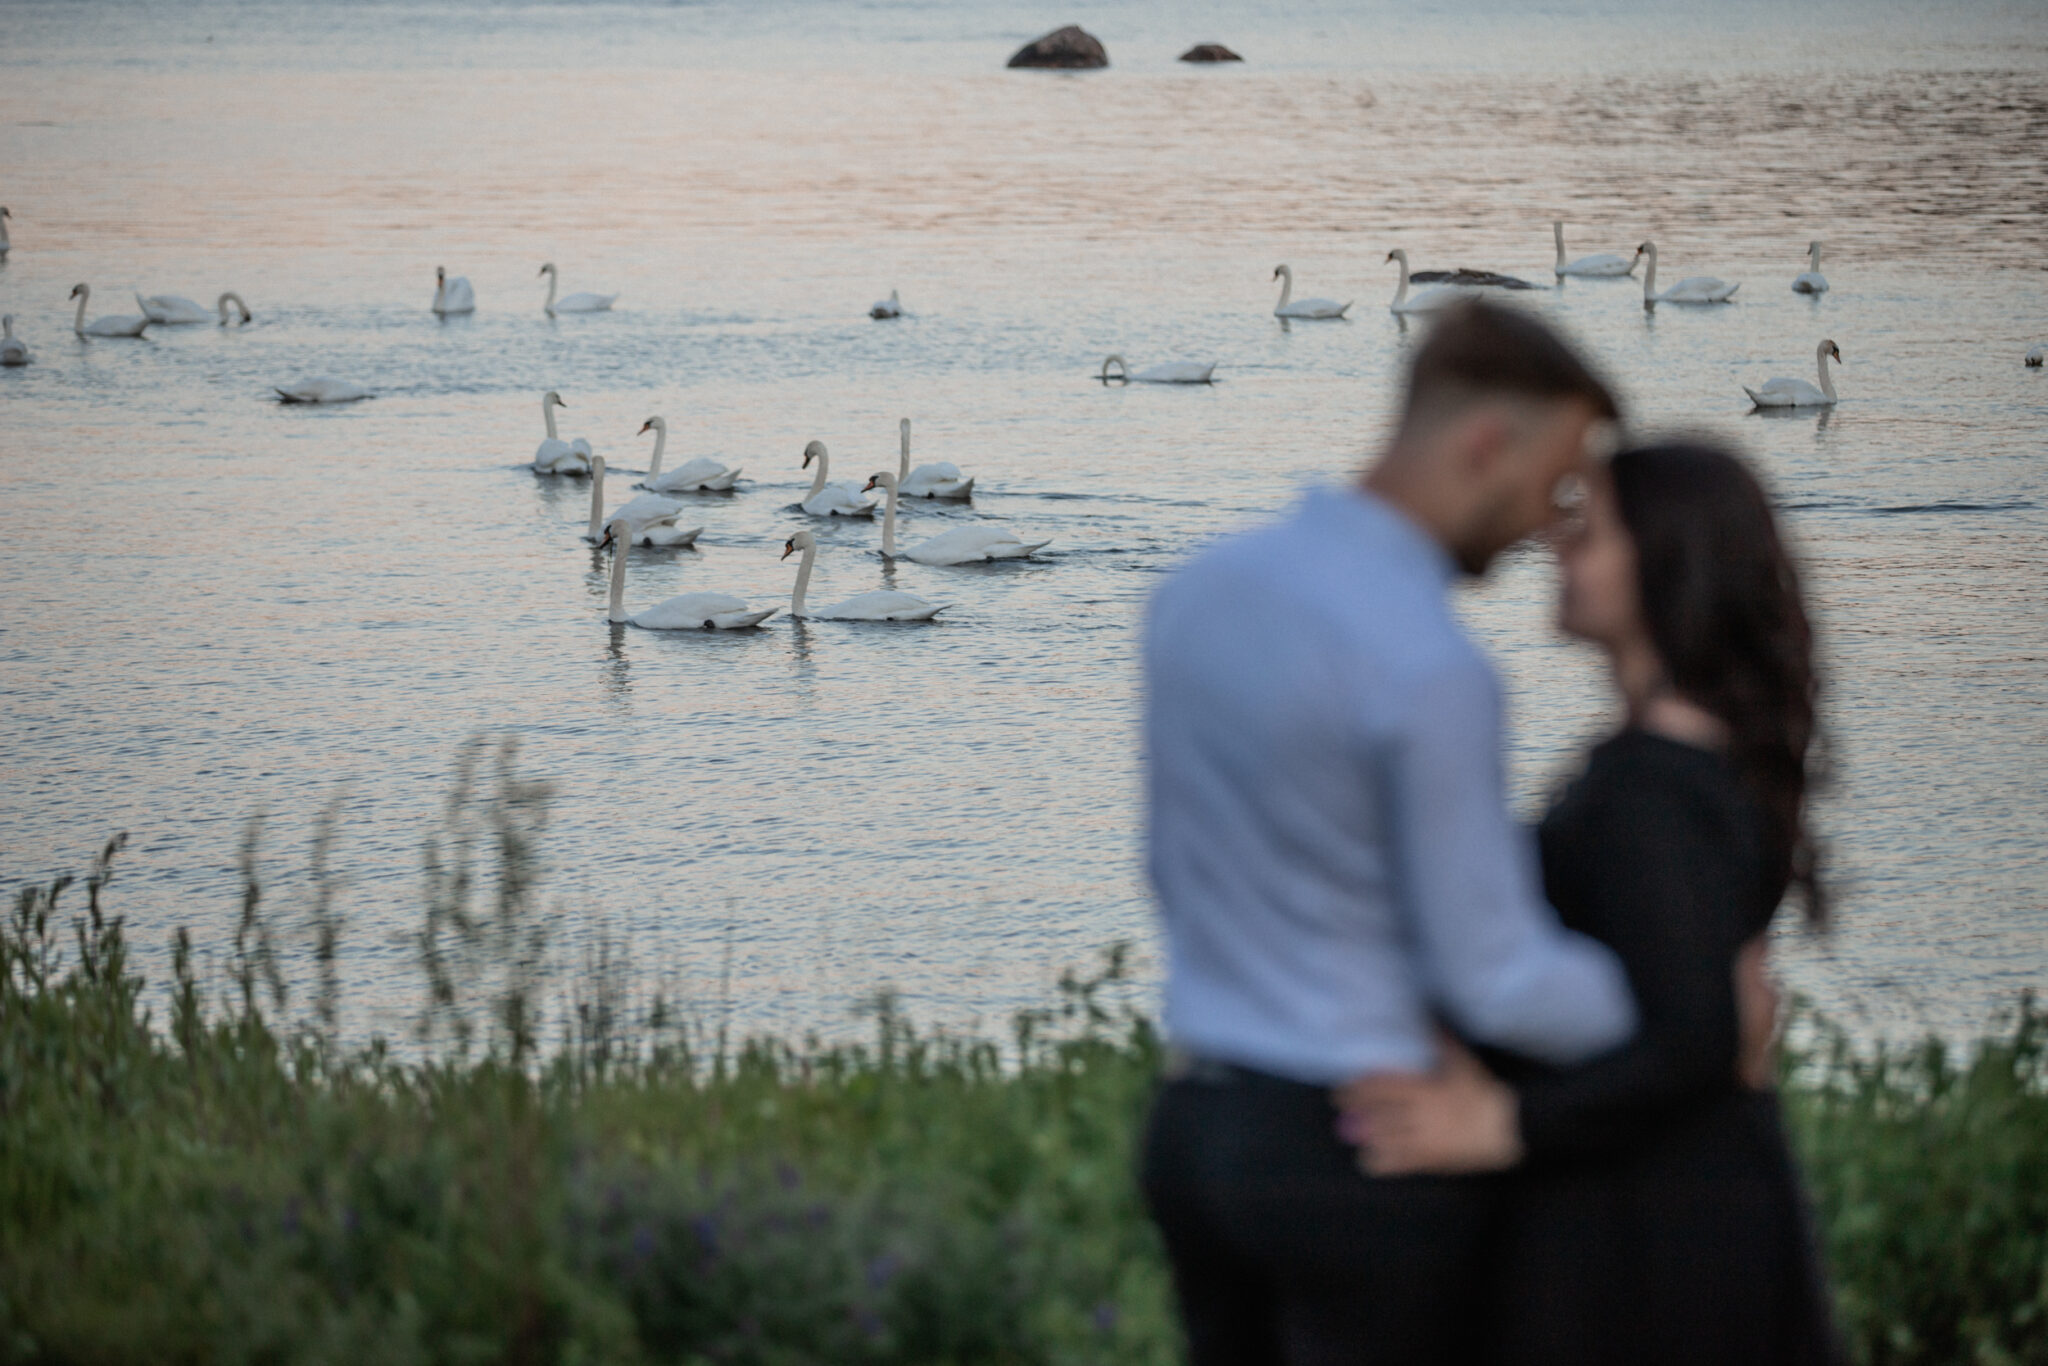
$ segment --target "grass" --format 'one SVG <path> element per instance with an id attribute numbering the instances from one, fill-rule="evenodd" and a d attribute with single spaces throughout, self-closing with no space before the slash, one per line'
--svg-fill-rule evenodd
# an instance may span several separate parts
<path id="1" fill-rule="evenodd" d="M 544 832 L 547 790 L 517 776 L 509 749 L 471 746 L 428 848 L 420 933 L 422 1052 L 344 1048 L 335 1037 L 337 944 L 343 929 L 315 839 L 314 983 L 295 1014 L 249 842 L 243 914 L 222 991 L 195 981 L 190 942 L 178 935 L 171 981 L 153 995 L 131 967 L 109 890 L 122 841 L 112 841 L 86 877 L 22 890 L 0 935 L 0 1360 L 28 1362 L 1156 1363 L 1179 1357 L 1167 1276 L 1132 1182 L 1134 1139 L 1161 1054 L 1149 1022 L 1108 1002 L 1126 967 L 1118 949 L 998 1042 L 919 1033 L 886 994 L 871 1001 L 872 1042 L 846 1048 L 726 1042 L 659 997 L 636 998 L 604 955 L 587 963 L 573 1002 L 547 1022 L 536 1005 L 547 946 L 534 903 L 533 850 Z M 1937 1046 L 1869 1053 L 1822 1026 L 1786 1065 L 1787 1109 L 1808 1168 L 1856 1360 L 1877 1363 L 2048 1363 L 2048 1015 L 2027 1002 L 1965 1058 Z"/>

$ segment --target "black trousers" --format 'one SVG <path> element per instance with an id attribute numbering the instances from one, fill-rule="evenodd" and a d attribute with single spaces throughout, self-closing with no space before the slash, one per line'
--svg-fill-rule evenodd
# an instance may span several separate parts
<path id="1" fill-rule="evenodd" d="M 1356 1168 L 1354 1151 L 1335 1136 L 1335 1111 L 1325 1089 L 1232 1068 L 1207 1067 L 1165 1085 L 1157 1098 L 1145 1140 L 1143 1186 L 1170 1257 L 1193 1366 L 1401 1366 L 1471 1362 L 1479 1355 L 1486 1274 L 1498 1186 L 1489 1178 L 1368 1179 Z"/>

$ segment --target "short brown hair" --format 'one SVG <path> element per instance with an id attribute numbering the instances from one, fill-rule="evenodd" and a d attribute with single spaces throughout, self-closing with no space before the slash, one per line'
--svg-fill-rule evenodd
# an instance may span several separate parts
<path id="1" fill-rule="evenodd" d="M 1545 323 L 1522 309 L 1476 300 L 1442 314 L 1415 353 L 1409 368 L 1401 421 L 1404 428 L 1448 400 L 1499 395 L 1544 400 L 1578 399 L 1589 404 L 1602 419 L 1619 420 L 1618 404 L 1602 379 Z"/>

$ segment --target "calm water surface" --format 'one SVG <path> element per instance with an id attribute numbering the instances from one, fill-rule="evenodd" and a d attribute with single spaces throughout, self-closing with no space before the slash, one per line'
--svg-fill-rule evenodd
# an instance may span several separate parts
<path id="1" fill-rule="evenodd" d="M 1665 279 L 1710 272 L 1745 282 L 1734 307 L 1644 314 L 1636 282 L 1581 281 L 1530 298 L 1601 357 L 1641 422 L 1736 438 L 1766 469 L 1808 559 L 1828 649 L 1836 781 L 1821 811 L 1839 887 L 1839 931 L 1785 944 L 1795 983 L 1863 1027 L 1967 1029 L 2048 971 L 2047 377 L 2019 361 L 2048 331 L 2048 36 L 2037 5 L 1889 6 L 1340 6 L 905 4 L 512 5 L 134 4 L 0 4 L 0 197 L 15 213 L 0 294 L 37 360 L 0 376 L 0 879 L 78 868 L 108 831 L 133 831 L 122 896 L 155 973 L 174 925 L 224 948 L 237 914 L 234 856 L 243 821 L 262 809 L 273 901 L 287 929 L 304 908 L 312 822 L 339 794 L 351 1030 L 400 1030 L 420 993 L 405 936 L 417 925 L 420 852 L 464 736 L 517 735 L 527 770 L 556 783 L 546 887 L 563 963 L 600 932 L 631 938 L 638 970 L 731 999 L 747 1028 L 838 1031 L 858 994 L 894 982 L 920 1018 L 989 1027 L 1108 940 L 1151 937 L 1139 861 L 1134 630 L 1147 591 L 1193 548 L 1356 466 L 1382 427 L 1411 330 L 1389 316 L 1387 250 L 1549 279 L 1549 219 L 1568 218 L 1574 254 L 1659 242 Z M 974 505 L 906 512 L 909 538 L 981 518 L 1056 539 L 1042 561 L 974 571 L 881 566 L 876 527 L 830 527 L 813 591 L 824 601 L 887 582 L 956 606 L 929 629 L 776 621 L 751 636 L 664 636 L 606 625 L 604 561 L 581 542 L 588 485 L 528 473 L 544 388 L 612 464 L 615 502 L 649 455 L 642 419 L 668 417 L 671 462 L 701 452 L 745 465 L 741 493 L 703 500 L 699 549 L 632 553 L 630 602 L 706 587 L 786 603 L 804 442 L 826 440 L 839 478 L 894 466 L 896 418 L 913 417 L 919 452 L 978 475 Z M 1511 684 L 1515 793 L 1529 811 L 1609 719 L 1596 662 L 1549 631 L 1550 568 L 1532 553 L 1464 597 Z M 64 296 L 86 279 L 96 313 L 134 311 L 129 291 L 245 295 L 254 327 L 155 329 L 146 341 L 75 341 Z M 1820 337 L 1840 343 L 1842 405 L 1828 416 L 1749 417 L 1739 383 L 1809 373 Z M 1099 32 L 1117 65 L 1082 77 L 1000 69 L 1016 43 L 1068 19 Z M 1090 377 L 1105 352 L 1223 362 L 1214 389 L 1103 388 Z M 1350 322 L 1282 327 L 1269 314 L 1280 260 L 1306 292 L 1359 300 Z M 379 397 L 340 411 L 279 407 L 269 386 L 313 372 L 361 380 Z M 535 270 L 548 259 L 570 289 L 621 292 L 613 314 L 546 320 Z M 436 264 L 476 282 L 478 314 L 441 323 L 427 312 Z M 1172 55 L 1211 39 L 1252 58 L 1238 69 L 1180 68 Z M 1788 292 L 1814 236 L 1835 291 L 1815 301 Z M 864 309 L 894 285 L 913 316 L 876 325 Z"/>

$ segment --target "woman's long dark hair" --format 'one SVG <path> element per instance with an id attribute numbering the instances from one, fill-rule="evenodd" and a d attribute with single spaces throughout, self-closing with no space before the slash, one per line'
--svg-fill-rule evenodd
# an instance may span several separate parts
<path id="1" fill-rule="evenodd" d="M 1787 884 L 1801 891 L 1810 924 L 1822 924 L 1826 909 L 1806 819 L 1806 802 L 1817 757 L 1817 678 L 1813 640 L 1797 567 L 1782 538 L 1766 492 L 1743 460 L 1726 449 L 1695 441 L 1675 441 L 1629 449 L 1612 458 L 1610 469 L 1621 517 L 1634 543 L 1643 618 L 1675 691 L 1730 727 L 1729 755 L 1739 777 L 1767 817 L 1771 854 Z"/>

